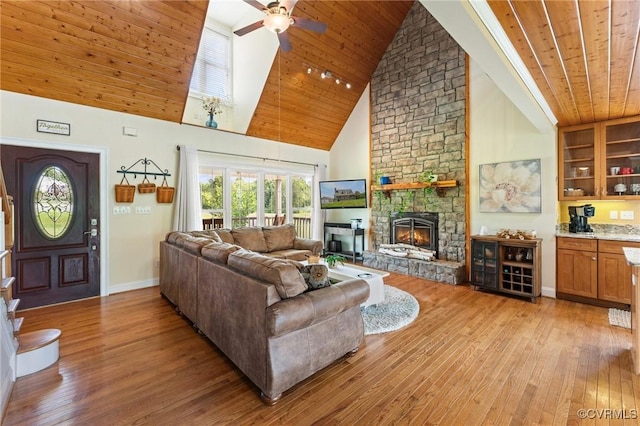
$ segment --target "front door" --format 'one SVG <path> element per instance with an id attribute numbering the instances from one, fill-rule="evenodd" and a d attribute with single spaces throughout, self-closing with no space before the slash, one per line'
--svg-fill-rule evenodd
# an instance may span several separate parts
<path id="1" fill-rule="evenodd" d="M 13 296 L 20 299 L 20 308 L 30 308 L 100 295 L 99 246 L 100 203 L 99 190 L 99 154 L 2 145 L 0 155 L 8 193 L 14 197 L 15 241 L 13 256 L 13 274 L 16 279 Z"/>

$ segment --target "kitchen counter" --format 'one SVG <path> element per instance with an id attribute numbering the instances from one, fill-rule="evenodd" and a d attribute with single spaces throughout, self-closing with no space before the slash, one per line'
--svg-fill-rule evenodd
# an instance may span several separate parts
<path id="1" fill-rule="evenodd" d="M 625 247 L 623 250 L 627 261 L 630 266 L 640 266 L 640 249 L 635 248 L 631 248 Z"/>
<path id="2" fill-rule="evenodd" d="M 640 241 L 640 234 L 627 234 L 605 233 L 578 233 L 564 232 L 556 232 L 556 237 L 582 238 L 589 239 L 613 240 L 618 241 L 629 241 L 636 242 Z"/>

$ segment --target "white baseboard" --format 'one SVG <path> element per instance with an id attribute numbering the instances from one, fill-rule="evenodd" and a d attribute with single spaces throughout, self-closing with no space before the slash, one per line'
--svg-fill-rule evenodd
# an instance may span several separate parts
<path id="1" fill-rule="evenodd" d="M 159 285 L 159 281 L 158 277 L 153 279 L 126 283 L 115 285 L 109 286 L 109 294 L 113 294 L 128 291 L 157 286 Z"/>
<path id="2" fill-rule="evenodd" d="M 545 297 L 556 298 L 556 292 L 555 288 L 551 288 L 543 287 L 541 289 L 541 295 Z"/>

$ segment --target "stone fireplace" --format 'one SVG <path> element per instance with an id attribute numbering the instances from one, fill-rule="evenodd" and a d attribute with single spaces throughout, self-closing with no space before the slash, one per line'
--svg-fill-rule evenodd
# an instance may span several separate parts
<path id="1" fill-rule="evenodd" d="M 406 244 L 432 250 L 436 252 L 436 259 L 438 250 L 438 214 L 430 212 L 417 212 L 397 213 L 391 213 L 390 222 L 390 242 L 393 244 Z"/>
<path id="2" fill-rule="evenodd" d="M 416 2 L 380 62 L 371 79 L 371 179 L 374 184 L 376 176 L 388 176 L 393 184 L 414 184 L 424 182 L 425 173 L 438 175 L 438 180 L 456 180 L 457 186 L 434 192 L 418 187 L 373 190 L 371 204 L 371 238 L 369 250 L 364 253 L 363 264 L 371 267 L 453 284 L 465 282 L 466 226 L 466 53 L 429 13 L 420 2 Z M 437 261 L 393 257 L 379 252 L 381 245 L 393 243 L 394 235 L 401 238 L 402 242 L 421 246 L 426 239 L 437 253 Z M 423 212 L 431 212 L 437 219 L 437 228 L 416 220 Z M 393 224 L 393 219 L 398 211 L 401 217 L 411 219 Z"/>

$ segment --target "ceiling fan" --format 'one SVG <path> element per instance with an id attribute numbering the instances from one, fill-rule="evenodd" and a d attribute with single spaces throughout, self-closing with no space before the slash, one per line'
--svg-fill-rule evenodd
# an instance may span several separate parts
<path id="1" fill-rule="evenodd" d="M 321 33 L 325 32 L 327 28 L 327 24 L 310 19 L 292 16 L 291 13 L 297 0 L 274 1 L 265 6 L 260 3 L 256 0 L 243 0 L 248 4 L 264 12 L 266 15 L 264 19 L 237 30 L 233 32 L 240 37 L 263 26 L 277 34 L 281 49 L 286 52 L 291 51 L 291 45 L 288 34 L 286 32 L 289 26 L 293 26 Z"/>

